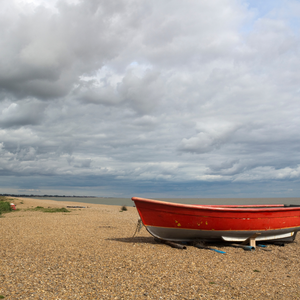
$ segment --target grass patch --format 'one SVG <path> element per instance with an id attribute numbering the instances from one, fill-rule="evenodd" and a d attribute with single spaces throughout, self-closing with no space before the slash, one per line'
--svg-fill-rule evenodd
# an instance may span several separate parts
<path id="1" fill-rule="evenodd" d="M 12 210 L 11 205 L 10 207 L 10 202 L 4 201 L 0 201 L 0 212 L 8 212 Z"/>
<path id="2" fill-rule="evenodd" d="M 12 209 L 10 205 L 10 201 L 9 203 L 6 198 L 2 197 L 0 199 L 0 216 L 2 213 L 6 213 L 12 211 Z"/>
<path id="3" fill-rule="evenodd" d="M 256 269 L 254 270 L 252 271 L 254 272 L 260 272 L 260 271 Z"/>
<path id="4" fill-rule="evenodd" d="M 4 299 L 5 297 L 6 296 L 0 295 L 0 299 Z"/>
<path id="5" fill-rule="evenodd" d="M 121 208 L 120 212 L 127 211 L 127 208 L 124 204 Z"/>
<path id="6" fill-rule="evenodd" d="M 27 210 L 36 211 L 41 211 L 46 213 L 50 213 L 65 212 L 71 212 L 65 208 L 46 208 L 39 206 L 38 206 L 34 208 L 30 208 Z"/>

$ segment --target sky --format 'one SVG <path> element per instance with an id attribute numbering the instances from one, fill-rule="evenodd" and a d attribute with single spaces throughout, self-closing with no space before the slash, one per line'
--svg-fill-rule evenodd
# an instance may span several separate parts
<path id="1" fill-rule="evenodd" d="M 46 0 L 0 0 L 0 193 L 31 194 L 90 195 L 104 197 L 226 197 L 300 197 L 300 1 L 266 1 L 218 0 L 212 1 L 180 0 L 101 0 Z"/>

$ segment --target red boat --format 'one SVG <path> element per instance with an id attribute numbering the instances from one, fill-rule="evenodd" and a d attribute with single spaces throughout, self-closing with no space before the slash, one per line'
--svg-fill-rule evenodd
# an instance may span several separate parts
<path id="1" fill-rule="evenodd" d="M 300 229 L 300 205 L 286 205 L 282 204 L 270 205 L 194 205 L 171 203 L 162 201 L 133 197 L 134 202 L 143 223 L 149 233 L 155 237 L 165 240 L 174 241 L 193 241 L 198 240 L 213 241 L 220 240 L 234 242 L 241 242 L 255 234 L 259 234 L 255 241 L 271 241 L 290 242 L 294 241 L 296 234 Z"/>

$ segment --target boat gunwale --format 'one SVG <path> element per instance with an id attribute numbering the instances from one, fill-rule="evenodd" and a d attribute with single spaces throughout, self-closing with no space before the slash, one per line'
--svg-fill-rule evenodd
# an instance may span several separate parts
<path id="1" fill-rule="evenodd" d="M 249 205 L 213 205 L 191 204 L 186 204 L 170 202 L 163 201 L 137 197 L 132 197 L 131 200 L 134 201 L 146 203 L 163 205 L 168 206 L 180 208 L 187 208 L 201 210 L 217 211 L 236 212 L 263 212 L 288 211 L 295 211 L 300 210 L 300 206 L 286 206 L 283 204 L 267 204 L 259 205 L 261 204 Z"/>

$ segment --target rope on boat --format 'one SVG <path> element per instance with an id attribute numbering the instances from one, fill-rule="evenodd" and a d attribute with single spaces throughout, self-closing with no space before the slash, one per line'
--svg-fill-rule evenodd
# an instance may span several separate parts
<path id="1" fill-rule="evenodd" d="M 136 229 L 132 238 L 136 235 L 136 233 L 140 231 L 143 226 L 142 220 L 140 218 L 137 223 Z"/>

